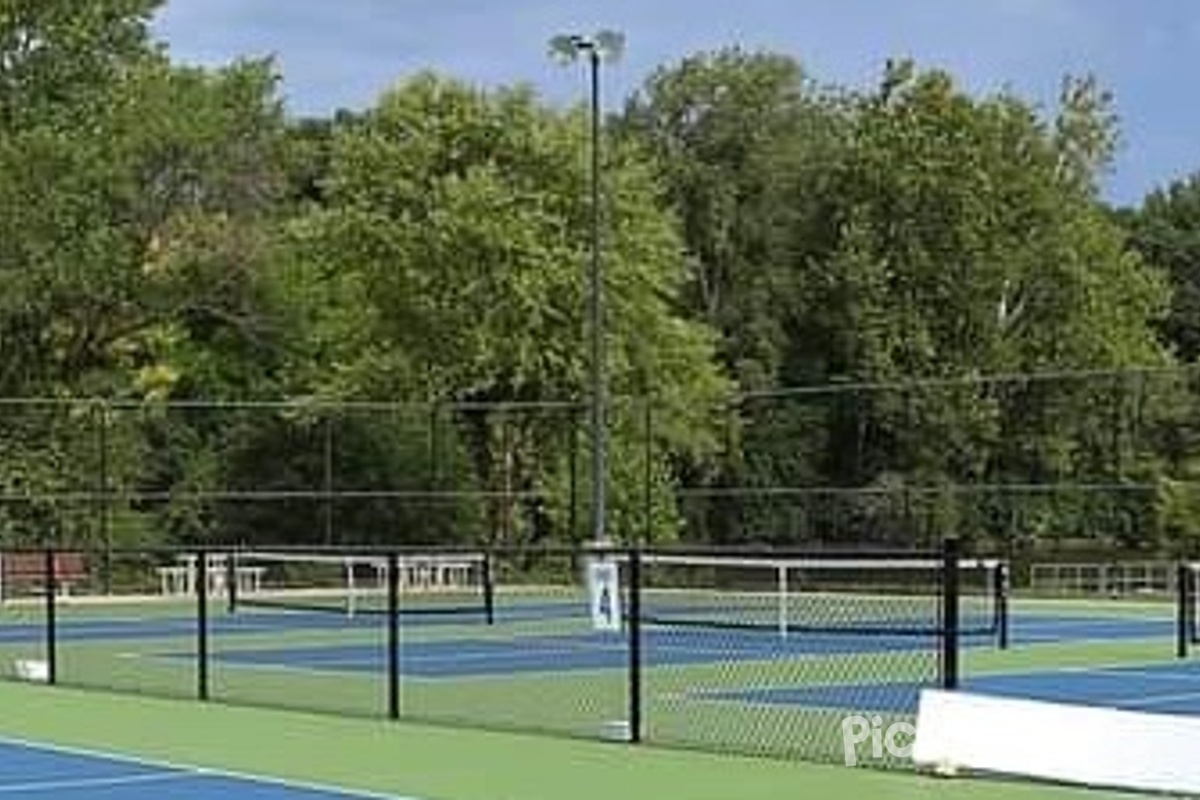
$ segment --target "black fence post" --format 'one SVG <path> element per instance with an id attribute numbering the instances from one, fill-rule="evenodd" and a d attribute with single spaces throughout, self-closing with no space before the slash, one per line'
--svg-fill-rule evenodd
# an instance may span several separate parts
<path id="1" fill-rule="evenodd" d="M 209 554 L 207 550 L 201 549 L 196 555 L 197 631 L 197 695 L 202 702 L 209 699 L 208 651 L 209 647 L 208 630 Z"/>
<path id="2" fill-rule="evenodd" d="M 46 636 L 45 651 L 47 674 L 46 679 L 48 684 L 53 685 L 57 682 L 57 595 L 58 591 L 56 569 L 56 551 L 51 547 L 46 549 L 44 555 Z"/>
<path id="3" fill-rule="evenodd" d="M 642 742 L 642 694 L 641 601 L 641 550 L 635 547 L 629 553 L 628 581 L 629 585 L 628 611 L 629 661 L 629 685 L 628 689 L 629 707 L 629 742 L 634 743 Z"/>
<path id="4" fill-rule="evenodd" d="M 400 633 L 399 629 L 400 607 L 399 601 L 400 573 L 400 564 L 398 555 L 394 551 L 387 554 L 387 635 L 388 639 L 387 678 L 388 717 L 393 720 L 400 719 Z"/>
<path id="5" fill-rule="evenodd" d="M 225 586 L 227 605 L 227 613 L 232 615 L 237 612 L 238 594 L 239 589 L 238 582 L 239 573 L 236 549 L 232 549 L 226 553 L 226 561 Z"/>
<path id="6" fill-rule="evenodd" d="M 1008 649 L 1009 643 L 1011 581 L 1009 565 L 1003 561 L 999 561 L 995 567 L 994 588 L 995 596 L 994 600 L 997 626 L 998 645 L 1001 650 Z"/>
<path id="7" fill-rule="evenodd" d="M 1181 562 L 1177 565 L 1176 584 L 1176 601 L 1177 605 L 1176 614 L 1176 654 L 1178 658 L 1184 658 L 1188 656 L 1192 625 L 1194 614 L 1192 577 L 1191 569 L 1186 563 Z"/>
<path id="8" fill-rule="evenodd" d="M 495 590 L 494 567 L 494 557 L 492 552 L 489 548 L 484 554 L 482 569 L 483 593 L 485 621 L 489 625 L 494 625 L 495 619 Z"/>
<path id="9" fill-rule="evenodd" d="M 102 593 L 107 596 L 112 593 L 113 546 L 112 541 L 109 450 L 109 426 L 111 410 L 107 402 L 102 402 L 97 406 L 100 417 L 98 431 L 98 457 L 99 521 L 103 551 L 101 561 L 101 575 Z"/>
<path id="10" fill-rule="evenodd" d="M 959 684 L 959 611 L 961 542 L 955 537 L 948 537 L 943 544 L 943 564 L 942 651 L 942 688 L 950 690 L 957 689 Z"/>

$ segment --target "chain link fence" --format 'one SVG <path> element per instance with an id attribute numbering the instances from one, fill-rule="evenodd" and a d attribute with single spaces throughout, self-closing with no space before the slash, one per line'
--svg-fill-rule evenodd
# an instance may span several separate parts
<path id="1" fill-rule="evenodd" d="M 0 677 L 106 690 L 360 716 L 401 719 L 829 761 L 842 758 L 842 719 L 856 714 L 912 724 L 919 688 L 956 685 L 959 649 L 973 638 L 997 641 L 1004 597 L 995 591 L 999 562 L 966 559 L 948 544 L 945 551 L 861 554 L 610 548 L 344 548 L 77 550 L 5 550 L 0 557 L 5 588 Z"/>

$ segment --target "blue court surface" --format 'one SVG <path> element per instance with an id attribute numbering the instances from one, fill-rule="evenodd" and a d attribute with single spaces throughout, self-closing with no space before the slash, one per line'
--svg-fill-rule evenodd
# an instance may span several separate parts
<path id="1" fill-rule="evenodd" d="M 332 789 L 237 776 L 198 769 L 161 765 L 115 757 L 63 750 L 24 743 L 0 742 L 0 798 L 54 798 L 58 800 L 146 800 L 167 797 L 180 800 L 351 800 L 357 798 L 374 798 L 385 800 L 389 796 L 348 793 Z"/>
<path id="2" fill-rule="evenodd" d="M 1068 669 L 974 676 L 962 681 L 962 690 L 988 695 L 1082 705 L 1100 706 L 1158 713 L 1189 715 L 1200 715 L 1200 664 L 1194 660 L 1146 665 L 1083 669 Z M 878 711 L 916 712 L 919 690 L 927 687 L 911 682 L 866 684 L 841 684 L 795 687 L 767 687 L 747 690 L 698 693 L 696 699 L 757 704 L 828 708 L 871 708 Z"/>
<path id="3" fill-rule="evenodd" d="M 470 637 L 433 640 L 409 639 L 401 645 L 400 672 L 406 676 L 433 679 L 514 675 L 519 673 L 622 669 L 629 663 L 628 637 L 623 633 L 582 632 L 556 635 L 522 635 L 494 638 Z M 865 634 L 797 632 L 785 638 L 769 628 L 754 631 L 646 626 L 642 632 L 642 664 L 647 667 L 697 665 L 720 662 L 765 661 L 811 656 L 936 649 L 938 641 L 932 636 L 877 633 Z M 218 647 L 213 654 L 214 663 L 237 667 L 327 672 L 380 673 L 386 670 L 387 654 L 381 637 L 377 643 L 335 644 L 249 648 Z M 1026 616 L 1013 621 L 1012 645 L 1068 641 L 1164 638 L 1169 643 L 1174 623 L 1167 618 Z M 964 636 L 965 645 L 975 647 L 995 647 L 994 635 Z M 187 659 L 191 654 L 177 653 L 164 655 Z"/>
<path id="4" fill-rule="evenodd" d="M 622 669 L 628 666 L 630 655 L 627 635 L 619 633 L 589 633 L 485 639 L 467 638 L 403 642 L 400 653 L 400 672 L 407 676 L 434 679 L 540 672 Z M 690 630 L 646 630 L 642 638 L 642 663 L 649 667 L 737 661 L 766 661 L 811 655 L 827 655 L 929 649 L 936 647 L 934 637 L 882 635 L 866 637 L 841 634 L 796 634 L 786 639 L 771 631 L 716 631 Z M 234 666 L 325 671 L 383 673 L 387 666 L 385 647 L 381 643 L 360 645 L 280 646 L 263 648 L 218 649 L 212 653 L 213 663 Z M 186 653 L 168 654 L 178 658 L 194 657 Z"/>
<path id="5" fill-rule="evenodd" d="M 1106 640 L 1173 637 L 1175 624 L 1168 614 L 1149 617 L 1055 613 L 1051 614 L 1014 614 L 1011 620 L 1011 640 L 1015 645 L 1078 640 Z M 215 614 L 210 620 L 210 631 L 215 637 L 270 634 L 291 630 L 376 632 L 383 638 L 386 617 L 370 613 L 352 617 L 337 613 L 323 612 L 264 613 L 250 610 L 232 615 Z M 196 636 L 196 621 L 188 616 L 132 617 L 59 619 L 58 634 L 61 640 L 78 642 L 191 637 Z M 927 643 L 919 637 L 886 635 L 887 620 L 878 624 L 879 632 L 868 636 L 806 633 L 814 652 L 853 652 L 863 649 L 891 650 L 902 646 L 923 647 Z M 576 602 L 522 603 L 497 610 L 496 620 L 498 624 L 585 618 Z M 485 631 L 482 613 L 469 611 L 459 614 L 402 617 L 404 629 L 451 625 L 478 626 Z M 0 644 L 39 643 L 45 636 L 44 622 L 27 620 L 0 625 Z M 768 624 L 766 632 L 751 632 L 743 637 L 734 631 L 707 632 L 702 635 L 710 642 L 720 638 L 737 649 L 754 648 L 754 642 L 771 641 Z M 988 636 L 968 637 L 967 644 L 984 645 L 994 641 Z M 685 640 L 689 633 L 676 629 L 670 635 L 677 640 Z M 975 620 L 963 623 L 981 626 L 987 621 Z M 654 626 L 646 626 L 647 636 L 653 636 Z"/>

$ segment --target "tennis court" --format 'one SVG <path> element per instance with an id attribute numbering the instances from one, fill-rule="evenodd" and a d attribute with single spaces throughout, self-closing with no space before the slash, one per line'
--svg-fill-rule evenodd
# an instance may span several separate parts
<path id="1" fill-rule="evenodd" d="M 930 637 L 875 631 L 871 636 L 825 631 L 782 635 L 772 630 L 648 627 L 642 633 L 641 664 L 650 671 L 696 667 L 698 689 L 678 696 L 689 700 L 842 708 L 870 699 L 873 710 L 914 711 L 917 691 L 932 681 L 891 681 L 886 674 L 864 674 L 861 681 L 804 686 L 753 686 L 741 692 L 699 678 L 717 665 L 727 671 L 726 685 L 755 667 L 879 656 L 930 649 Z M 584 597 L 533 602 L 526 596 L 522 602 L 498 607 L 494 624 L 486 626 L 480 619 L 445 616 L 405 619 L 406 639 L 400 651 L 399 671 L 404 680 L 459 683 L 474 678 L 497 680 L 580 673 L 579 682 L 596 672 L 620 672 L 628 668 L 630 655 L 625 633 L 590 630 Z M 368 615 L 353 617 L 325 612 L 250 608 L 236 614 L 217 614 L 210 623 L 215 646 L 210 658 L 217 674 L 272 673 L 281 684 L 337 673 L 366 680 L 386 673 L 388 653 L 379 617 Z M 195 658 L 195 624 L 190 606 L 178 604 L 143 607 L 137 617 L 133 606 L 67 608 L 57 630 L 61 649 L 70 656 L 107 657 L 140 674 L 165 674 L 188 669 Z M 1187 661 L 1176 664 L 1137 664 L 1094 670 L 1075 667 L 966 677 L 963 686 L 986 693 L 1122 706 L 1127 695 L 1146 705 L 1189 713 L 1200 700 L 1200 675 Z M 1075 604 L 1058 611 L 1052 603 L 1013 612 L 1010 645 L 1017 649 L 1040 645 L 1078 647 L 1101 643 L 1156 641 L 1163 646 L 1151 659 L 1166 658 L 1175 622 L 1158 608 L 1111 613 L 1102 604 L 1085 614 Z M 37 647 L 45 633 L 39 620 L 25 620 L 0 627 L 0 644 L 6 648 Z M 988 651 L 996 646 L 991 634 L 964 635 L 965 647 Z M 1162 690 L 1181 705 L 1153 700 Z"/>
<path id="2" fill-rule="evenodd" d="M 552 635 L 516 630 L 511 637 L 474 638 L 478 631 L 460 627 L 461 638 L 413 640 L 402 651 L 400 668 L 404 675 L 430 679 L 522 673 L 626 668 L 629 657 L 624 634 L 590 631 Z M 643 632 L 642 659 L 646 667 L 785 659 L 812 656 L 927 649 L 928 637 L 894 634 L 881 630 L 867 636 L 825 631 L 782 636 L 771 630 L 663 629 L 651 627 Z M 1018 615 L 1011 620 L 1013 645 L 1172 638 L 1174 620 L 1150 613 L 1140 616 L 1048 612 Z M 385 652 L 381 647 L 328 644 L 308 647 L 289 646 L 225 650 L 215 658 L 232 666 L 326 671 L 380 672 L 386 669 Z M 273 623 L 269 616 L 242 618 L 229 631 L 262 631 L 274 626 L 323 628 L 331 623 L 325 614 L 290 615 Z M 528 609 L 534 614 L 497 612 L 500 624 L 525 620 L 579 617 L 586 602 L 582 597 L 576 604 L 546 604 Z M 988 632 L 965 635 L 962 642 L 971 647 L 995 647 L 995 637 Z"/>
<path id="3" fill-rule="evenodd" d="M 445 798 L 453 800 L 607 800 L 613 798 L 693 800 L 774 800 L 787 796 L 854 797 L 863 800 L 929 800 L 935 798 L 982 800 L 1119 800 L 1134 795 L 994 781 L 939 780 L 902 773 L 771 759 L 743 758 L 669 749 L 615 747 L 611 744 L 400 723 L 383 728 L 370 720 L 72 690 L 0 682 L 0 734 L 45 744 L 31 749 L 44 757 L 43 770 L 16 766 L 31 752 L 0 747 L 0 797 L 97 797 L 130 800 L 164 796 L 214 800 L 227 797 L 291 800 L 351 798 Z M 21 788 L 26 783 L 146 775 L 145 782 L 67 791 L 59 785 L 28 793 Z M 137 754 L 133 762 L 119 755 L 114 762 L 111 753 Z"/>
<path id="4" fill-rule="evenodd" d="M 0 607 L 0 667 L 11 679 L 13 666 L 47 659 L 47 629 L 53 629 L 56 684 L 181 700 L 201 697 L 230 705 L 467 726 L 491 730 L 557 734 L 579 739 L 628 741 L 636 729 L 645 743 L 757 756 L 766 755 L 838 763 L 845 755 L 839 722 L 850 714 L 874 713 L 888 722 L 914 722 L 919 691 L 942 683 L 944 615 L 934 564 L 901 560 L 826 562 L 740 560 L 726 573 L 724 561 L 665 559 L 636 595 L 620 585 L 621 604 L 639 598 L 638 630 L 631 630 L 632 608 L 613 629 L 598 628 L 589 588 L 567 553 L 552 553 L 541 562 L 512 564 L 486 595 L 478 582 L 402 592 L 376 580 L 373 560 L 344 565 L 317 559 L 312 566 L 289 561 L 287 571 L 232 603 L 220 593 L 178 596 L 149 592 L 67 597 L 17 599 Z M 995 581 L 964 566 L 959 605 L 960 687 L 988 694 L 1191 714 L 1200 712 L 1200 669 L 1173 656 L 1177 622 L 1171 601 L 1023 600 L 1003 603 L 1007 648 L 1001 647 Z M 908 768 L 906 761 L 885 754 L 882 766 Z M 175 777 L 207 785 L 209 775 Z M 348 587 L 347 574 L 365 580 Z"/>
<path id="5" fill-rule="evenodd" d="M 146 800 L 168 796 L 182 800 L 224 800 L 228 798 L 244 798 L 248 800 L 351 800 L 355 798 L 385 798 L 378 794 L 350 793 L 328 788 L 228 774 L 213 770 L 152 763 L 148 761 L 29 743 L 0 740 L 0 797 L 49 797 L 71 800 L 86 798 L 112 798 L 116 800 Z"/>

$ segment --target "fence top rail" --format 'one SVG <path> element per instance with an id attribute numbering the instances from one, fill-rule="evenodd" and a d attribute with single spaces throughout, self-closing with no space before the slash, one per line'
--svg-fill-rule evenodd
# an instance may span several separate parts
<path id="1" fill-rule="evenodd" d="M 318 564 L 351 566 L 366 565 L 379 566 L 394 558 L 402 565 L 460 565 L 464 564 L 481 565 L 488 561 L 487 553 L 466 551 L 449 553 L 441 551 L 431 552 L 390 551 L 385 553 L 371 553 L 339 554 L 268 550 L 245 550 L 231 552 L 234 561 L 239 564 Z"/>
<path id="2" fill-rule="evenodd" d="M 365 556 L 445 556 L 450 557 L 561 556 L 630 557 L 634 554 L 649 562 L 666 563 L 677 560 L 693 563 L 708 559 L 715 563 L 728 563 L 732 560 L 784 563 L 788 561 L 859 563 L 875 562 L 896 565 L 942 562 L 944 553 L 939 550 L 909 550 L 878 548 L 844 549 L 824 549 L 781 547 L 648 546 L 586 543 L 573 544 L 506 545 L 415 543 L 390 545 L 288 544 L 211 543 L 186 545 L 118 546 L 107 548 L 98 543 L 0 544 L 0 554 L 37 553 L 65 553 L 110 554 L 114 556 L 169 556 L 201 554 L 268 555 L 283 557 L 326 556 L 346 557 Z M 960 563 L 982 567 L 1005 563 L 1001 558 L 960 558 Z"/>
<path id="3" fill-rule="evenodd" d="M 316 487 L 295 489 L 197 490 L 127 490 L 0 492 L 0 502 L 15 504 L 37 501 L 80 504 L 110 501 L 165 503 L 173 501 L 256 502 L 299 500 L 319 501 L 332 500 L 399 500 L 430 503 L 458 501 L 469 499 L 482 500 L 492 499 L 533 500 L 544 496 L 544 492 L 533 490 L 498 490 L 494 489 L 448 490 L 418 489 L 324 489 Z"/>
<path id="4" fill-rule="evenodd" d="M 748 543 L 740 545 L 709 545 L 680 543 L 676 545 L 646 545 L 635 548 L 645 557 L 728 557 L 733 556 L 770 559 L 779 558 L 793 558 L 841 560 L 852 559 L 886 559 L 892 561 L 941 559 L 944 552 L 939 548 L 916 549 L 878 546 L 851 547 L 774 546 L 757 543 Z"/>
<path id="5" fill-rule="evenodd" d="M 1067 482 L 1045 483 L 1014 482 L 1010 483 L 964 483 L 843 486 L 717 486 L 713 487 L 683 486 L 675 492 L 684 498 L 776 497 L 897 496 L 908 494 L 914 496 L 968 494 L 1028 494 L 1049 495 L 1068 492 L 1091 493 L 1147 493 L 1161 490 L 1161 486 L 1153 483 L 1121 482 Z M 1200 484 L 1195 481 L 1174 481 L 1178 486 L 1195 486 Z"/>
<path id="6" fill-rule="evenodd" d="M 0 397 L 0 407 L 59 408 L 93 408 L 99 410 L 125 411 L 151 409 L 176 410 L 234 410 L 331 411 L 341 410 L 386 412 L 408 410 L 491 411 L 583 410 L 587 408 L 585 401 L 566 399 L 475 401 L 450 399 L 421 401 L 391 400 L 340 400 L 332 398 L 222 399 L 181 399 L 145 400 L 95 397 L 9 397 Z"/>
<path id="7" fill-rule="evenodd" d="M 149 401 L 138 399 L 89 396 L 73 397 L 0 397 L 0 406 L 90 406 L 113 409 L 157 408 L 174 409 L 224 408 L 228 409 L 389 410 L 435 408 L 450 410 L 585 410 L 590 406 L 587 398 L 552 398 L 525 400 L 476 400 L 447 397 L 418 400 L 348 399 L 312 397 L 242 399 L 169 399 Z M 828 376 L 825 383 L 796 385 L 734 393 L 713 405 L 728 408 L 756 402 L 853 392 L 906 391 L 934 388 L 1077 381 L 1164 376 L 1190 377 L 1200 372 L 1200 361 L 1181 364 L 1134 365 L 1085 369 L 1048 369 L 1026 372 L 973 373 L 943 376 L 919 376 L 891 381 L 875 381 L 850 377 Z M 615 395 L 609 398 L 610 404 L 621 405 L 660 402 L 653 392 L 645 395 Z"/>
<path id="8" fill-rule="evenodd" d="M 855 571 L 918 570 L 938 570 L 944 566 L 945 560 L 937 558 L 876 557 L 872 558 L 823 558 L 807 555 L 769 558 L 740 556 L 735 553 L 719 556 L 690 555 L 657 555 L 648 553 L 642 556 L 642 564 L 689 567 L 718 567 L 791 570 L 820 569 Z M 961 570 L 994 570 L 1004 563 L 998 559 L 959 559 L 958 563 Z"/>
<path id="9" fill-rule="evenodd" d="M 1136 569 L 1152 569 L 1157 570 L 1173 568 L 1177 562 L 1167 559 L 1114 559 L 1110 560 L 1100 560 L 1044 561 L 1034 562 L 1029 565 L 1031 570 L 1107 569 L 1125 570 Z"/>
<path id="10" fill-rule="evenodd" d="M 1018 372 L 961 375 L 938 377 L 917 377 L 898 381 L 831 380 L 827 383 L 787 387 L 742 394 L 738 399 L 742 401 L 755 401 L 860 391 L 908 391 L 924 388 L 942 388 L 958 386 L 1036 383 L 1092 380 L 1105 378 L 1146 377 L 1161 375 L 1188 376 L 1200 370 L 1200 362 L 1169 365 L 1150 365 L 1070 370 L 1042 370 L 1022 373 Z"/>

